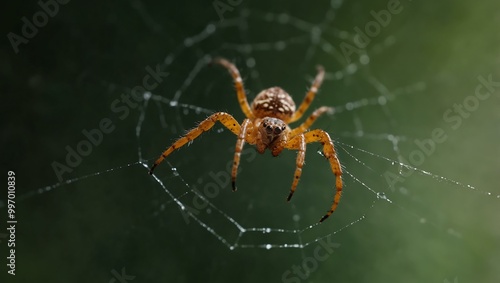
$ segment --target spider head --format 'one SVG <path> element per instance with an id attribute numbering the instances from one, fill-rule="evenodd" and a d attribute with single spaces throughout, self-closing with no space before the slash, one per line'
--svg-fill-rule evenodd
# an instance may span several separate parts
<path id="1" fill-rule="evenodd" d="M 288 128 L 286 123 L 284 121 L 277 118 L 266 117 L 262 119 L 258 129 L 262 140 L 262 145 L 261 154 L 265 148 L 269 148 L 273 151 L 273 155 L 277 155 L 281 150 L 276 149 L 281 147 L 279 141 L 285 141 L 286 132 Z"/>

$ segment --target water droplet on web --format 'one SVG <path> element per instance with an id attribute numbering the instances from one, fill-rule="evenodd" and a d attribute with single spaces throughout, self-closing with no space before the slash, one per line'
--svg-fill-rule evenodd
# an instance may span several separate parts
<path id="1" fill-rule="evenodd" d="M 270 228 L 266 228 L 265 231 L 266 233 L 270 233 L 271 231 L 271 229 Z"/>
<path id="2" fill-rule="evenodd" d="M 359 58 L 359 62 L 363 65 L 367 65 L 370 61 L 370 57 L 368 55 L 364 54 L 362 54 Z"/>
<path id="3" fill-rule="evenodd" d="M 214 32 L 215 32 L 216 28 L 214 24 L 209 24 L 208 26 L 207 24 L 206 31 L 209 35 L 210 34 Z"/>
<path id="4" fill-rule="evenodd" d="M 174 167 L 170 170 L 172 170 L 174 176 L 179 176 L 179 173 L 178 173 L 176 168 Z"/>
<path id="5" fill-rule="evenodd" d="M 173 100 L 169 102 L 170 106 L 174 107 L 178 105 L 178 102 Z"/>
<path id="6" fill-rule="evenodd" d="M 380 96 L 379 95 L 378 100 L 379 105 L 385 105 L 387 101 L 387 98 L 384 96 Z"/>
<path id="7" fill-rule="evenodd" d="M 171 64 L 174 59 L 174 58 L 173 54 L 171 54 L 165 58 L 164 63 L 168 65 Z"/>
<path id="8" fill-rule="evenodd" d="M 385 195 L 385 193 L 381 192 L 377 192 L 377 198 L 386 200 L 387 199 Z"/>
<path id="9" fill-rule="evenodd" d="M 353 103 L 350 102 L 346 104 L 346 109 L 349 111 L 353 109 Z"/>
<path id="10" fill-rule="evenodd" d="M 256 63 L 254 58 L 252 57 L 248 58 L 246 61 L 246 65 L 250 68 L 254 67 Z"/>
<path id="11" fill-rule="evenodd" d="M 266 247 L 266 249 L 270 250 L 272 246 L 269 244 L 267 244 Z"/>
<path id="12" fill-rule="evenodd" d="M 143 95 L 144 100 L 149 100 L 151 98 L 152 94 L 151 92 L 145 92 Z"/>
<path id="13" fill-rule="evenodd" d="M 346 68 L 347 73 L 352 74 L 356 72 L 357 70 L 357 65 L 355 64 L 349 64 Z"/>

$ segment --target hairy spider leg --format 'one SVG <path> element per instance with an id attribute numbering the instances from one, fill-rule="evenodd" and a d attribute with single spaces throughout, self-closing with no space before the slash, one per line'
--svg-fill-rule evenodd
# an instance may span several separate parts
<path id="1" fill-rule="evenodd" d="M 327 132 L 317 129 L 312 131 L 305 133 L 306 143 L 319 142 L 323 145 L 323 151 L 325 156 L 328 160 L 330 164 L 331 168 L 333 172 L 336 177 L 336 191 L 331 208 L 320 220 L 319 222 L 323 222 L 327 218 L 334 212 L 337 207 L 341 197 L 343 185 L 341 175 L 342 175 L 342 171 L 340 163 L 337 157 L 333 142 Z"/>
<path id="2" fill-rule="evenodd" d="M 247 138 L 248 129 L 252 123 L 250 119 L 245 119 L 242 124 L 241 128 L 236 144 L 232 170 L 232 190 L 235 191 L 237 190 L 236 185 L 236 179 L 238 167 L 240 162 L 240 158 L 243 147 Z"/>
<path id="3" fill-rule="evenodd" d="M 232 76 L 236 90 L 239 104 L 242 110 L 246 117 L 250 119 L 254 118 L 253 113 L 247 100 L 246 94 L 244 88 L 243 81 L 239 72 L 236 66 L 227 60 L 223 58 L 214 58 L 213 63 L 219 64 L 226 68 Z"/>
<path id="4" fill-rule="evenodd" d="M 324 106 L 317 109 L 307 118 L 305 122 L 304 122 L 299 126 L 291 131 L 290 136 L 294 137 L 295 136 L 299 134 L 303 133 L 308 129 L 309 129 L 311 125 L 315 122 L 318 117 L 325 113 L 329 114 L 333 114 L 334 110 L 332 107 L 328 107 Z"/>
<path id="5" fill-rule="evenodd" d="M 304 163 L 305 159 L 306 143 L 304 134 L 299 134 L 287 142 L 285 148 L 298 150 L 296 161 L 296 168 L 293 181 L 290 192 L 287 198 L 289 202 L 295 191 L 301 176 Z"/>
<path id="6" fill-rule="evenodd" d="M 303 135 L 305 139 L 305 143 L 320 142 L 323 146 L 323 151 L 325 156 L 328 160 L 330 164 L 332 171 L 336 177 L 336 191 L 332 205 L 329 211 L 321 218 L 319 222 L 322 222 L 330 216 L 336 209 L 340 200 L 342 192 L 342 180 L 341 178 L 342 172 L 340 163 L 336 155 L 336 152 L 332 141 L 328 133 L 320 129 L 316 129 L 311 131 L 304 134 L 301 134 L 293 138 L 287 143 L 286 148 L 293 149 L 299 149 L 300 147 L 301 140 L 300 136 Z M 292 185 L 292 189 L 287 199 L 290 200 L 296 188 Z"/>
<path id="7" fill-rule="evenodd" d="M 323 67 L 321 66 L 317 66 L 318 73 L 317 74 L 310 89 L 298 109 L 293 115 L 287 123 L 291 123 L 300 119 L 312 102 L 323 81 L 325 72 Z"/>
<path id="8" fill-rule="evenodd" d="M 217 121 L 221 122 L 223 125 L 236 135 L 239 135 L 241 128 L 239 123 L 230 114 L 223 112 L 218 112 L 211 115 L 200 123 L 197 127 L 189 131 L 187 134 L 180 138 L 164 151 L 158 159 L 154 163 L 149 172 L 149 174 L 153 174 L 153 170 L 169 155 L 175 150 L 180 148 L 189 142 L 197 138 L 201 134 L 206 131 L 207 131 L 213 127 Z"/>

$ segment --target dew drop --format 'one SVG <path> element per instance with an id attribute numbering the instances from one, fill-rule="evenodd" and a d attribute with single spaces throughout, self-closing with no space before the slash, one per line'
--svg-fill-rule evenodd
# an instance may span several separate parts
<path id="1" fill-rule="evenodd" d="M 251 57 L 247 59 L 246 62 L 247 67 L 251 68 L 254 67 L 256 62 L 254 58 L 252 57 Z"/>
<path id="2" fill-rule="evenodd" d="M 346 108 L 349 112 L 350 111 L 354 108 L 353 103 L 350 102 L 346 104 Z"/>
<path id="3" fill-rule="evenodd" d="M 384 96 L 380 96 L 379 95 L 378 100 L 379 105 L 385 105 L 387 102 L 387 98 Z"/>
<path id="4" fill-rule="evenodd" d="M 364 54 L 362 54 L 359 58 L 359 62 L 363 65 L 367 65 L 370 61 L 370 57 L 368 55 Z"/>
<path id="5" fill-rule="evenodd" d="M 209 35 L 210 34 L 213 33 L 216 29 L 216 28 L 214 24 L 209 24 L 208 26 L 207 24 L 206 31 Z"/>
<path id="6" fill-rule="evenodd" d="M 349 64 L 346 68 L 347 73 L 352 74 L 356 72 L 357 70 L 357 65 L 355 64 Z"/>

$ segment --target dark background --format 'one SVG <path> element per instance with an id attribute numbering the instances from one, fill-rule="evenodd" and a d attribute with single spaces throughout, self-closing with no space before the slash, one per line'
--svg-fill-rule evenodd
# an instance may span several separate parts
<path id="1" fill-rule="evenodd" d="M 108 1 L 100 4 L 73 0 L 66 4 L 15 53 L 7 34 L 22 34 L 23 16 L 30 20 L 42 9 L 36 1 L 11 1 L 1 12 L 0 82 L 2 97 L 2 170 L 16 172 L 16 277 L 6 274 L 6 238 L 1 238 L 1 282 L 118 282 L 115 272 L 136 276 L 128 282 L 281 282 L 283 273 L 314 255 L 316 240 L 329 238 L 340 246 L 301 282 L 498 282 L 500 261 L 499 224 L 500 93 L 497 89 L 454 130 L 442 115 L 474 93 L 480 75 L 499 81 L 500 5 L 498 1 L 400 1 L 403 10 L 374 36 L 364 51 L 368 57 L 352 54 L 350 66 L 339 49 L 343 42 L 353 45 L 354 29 L 374 20 L 370 12 L 386 9 L 388 1 L 318 1 L 314 4 L 285 1 L 242 1 L 219 17 L 211 1 Z M 263 88 L 280 85 L 299 103 L 315 74 L 315 65 L 323 64 L 328 76 L 311 108 L 327 105 L 336 107 L 336 115 L 322 117 L 313 127 L 327 130 L 335 141 L 344 170 L 345 191 L 338 210 L 322 225 L 312 227 L 332 202 L 334 178 L 318 144 L 309 145 L 303 176 L 291 204 L 284 203 L 293 177 L 295 153 L 287 151 L 275 159 L 268 153 L 242 162 L 236 194 L 226 185 L 210 202 L 215 207 L 199 216 L 220 238 L 192 219 L 187 223 L 171 194 L 184 205 L 193 206 L 194 190 L 202 191 L 212 180 L 210 173 L 222 173 L 232 158 L 236 137 L 219 125 L 189 146 L 171 155 L 155 172 L 165 187 L 149 175 L 141 162 L 149 165 L 166 146 L 213 111 L 226 111 L 243 120 L 229 76 L 223 68 L 203 64 L 205 56 L 225 56 L 240 68 L 250 100 Z M 115 127 L 61 183 L 52 169 L 53 162 L 65 163 L 67 145 L 73 148 L 85 138 L 81 131 L 96 129 L 103 118 L 109 118 Z M 114 100 L 141 83 L 148 65 L 154 69 L 158 65 L 169 75 L 152 92 L 152 96 L 123 119 L 110 108 Z M 418 148 L 413 141 L 428 139 L 435 128 L 443 128 L 447 137 L 404 182 L 391 189 L 383 176 L 387 172 L 399 173 L 398 158 L 407 159 Z M 228 220 L 233 219 L 245 228 L 299 229 L 303 232 L 276 233 L 245 232 L 239 240 L 237 227 Z M 6 224 L 6 193 L 2 194 L 2 225 Z M 300 249 L 282 247 L 286 244 L 307 244 Z M 248 157 L 255 155 L 254 147 L 248 146 Z M 376 195 L 389 197 L 391 204 Z M 271 250 L 260 247 L 271 243 Z M 381 96 L 389 101 L 379 104 Z"/>

